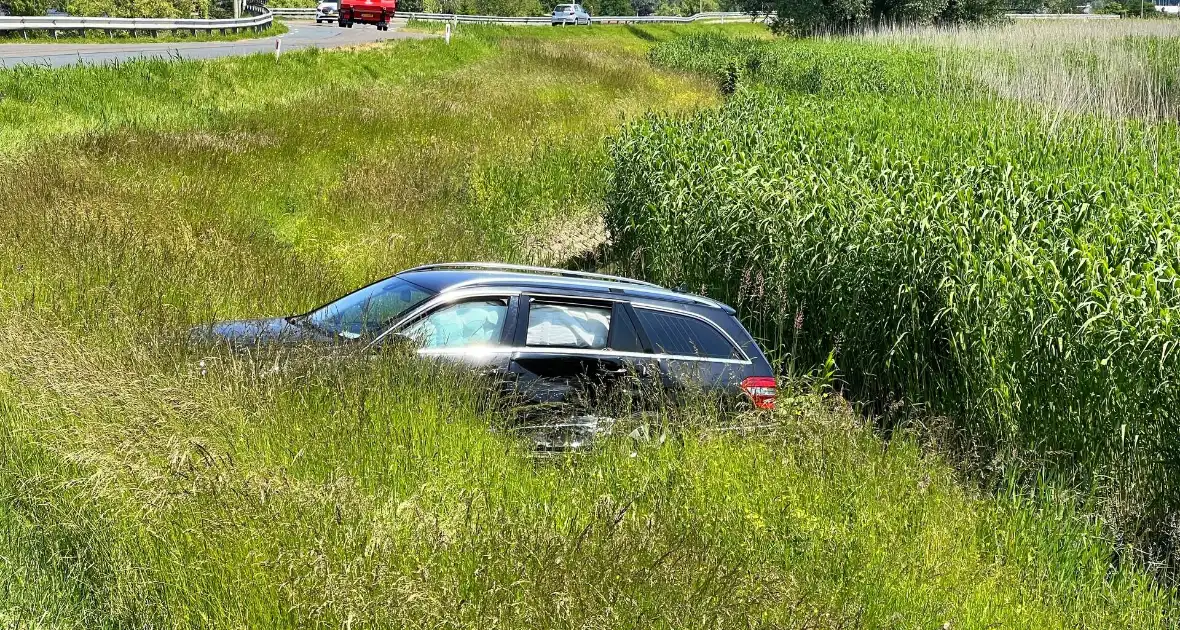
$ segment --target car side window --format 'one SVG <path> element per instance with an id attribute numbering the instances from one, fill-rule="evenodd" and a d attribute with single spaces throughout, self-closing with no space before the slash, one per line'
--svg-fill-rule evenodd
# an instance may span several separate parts
<path id="1" fill-rule="evenodd" d="M 641 325 L 648 336 L 655 352 L 665 354 L 725 359 L 742 359 L 741 355 L 729 340 L 712 325 L 694 317 L 637 307 L 635 311 Z"/>
<path id="2" fill-rule="evenodd" d="M 606 347 L 611 319 L 611 308 L 607 307 L 537 302 L 530 304 L 526 342 L 526 346 L 543 347 L 559 347 L 589 349 L 601 349 Z"/>
<path id="3" fill-rule="evenodd" d="M 615 309 L 612 327 L 610 334 L 609 347 L 613 350 L 627 352 L 644 353 L 645 349 L 631 318 L 620 303 Z"/>
<path id="4" fill-rule="evenodd" d="M 445 348 L 498 345 L 504 328 L 508 307 L 508 298 L 481 298 L 452 304 L 437 309 L 403 330 L 402 334 L 415 340 L 424 348 Z"/>

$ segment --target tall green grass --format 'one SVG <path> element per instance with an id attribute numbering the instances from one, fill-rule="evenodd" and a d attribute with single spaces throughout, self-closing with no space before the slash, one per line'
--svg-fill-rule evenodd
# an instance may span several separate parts
<path id="1" fill-rule="evenodd" d="M 246 625 L 292 627 L 353 625 L 473 627 L 743 627 L 750 623 L 791 627 L 1165 627 L 1170 604 L 1146 575 L 1126 568 L 1111 572 L 1104 531 L 1058 505 L 981 499 L 964 490 L 950 467 L 926 457 L 913 439 L 898 437 L 888 448 L 850 411 L 814 396 L 784 397 L 778 414 L 746 429 L 705 416 L 659 418 L 635 439 L 620 433 L 587 453 L 553 461 L 535 461 L 519 441 L 487 431 L 498 420 L 475 410 L 473 384 L 462 376 L 393 356 L 352 364 L 289 356 L 207 357 L 204 371 L 165 355 L 125 362 L 99 358 L 50 329 L 21 358 L 22 375 L 5 379 L 0 427 L 0 594 L 4 619 L 74 627 Z M 10 362 L 14 344 L 34 339 L 9 335 L 2 342 Z"/>
<path id="2" fill-rule="evenodd" d="M 653 116 L 629 126 L 611 145 L 616 169 L 607 223 L 628 268 L 656 281 L 689 286 L 738 305 L 781 364 L 814 365 L 833 352 L 852 392 L 884 411 L 903 401 L 950 420 L 962 441 L 1002 476 L 1044 468 L 1105 498 L 1109 519 L 1153 544 L 1167 545 L 1180 498 L 1176 462 L 1180 369 L 1175 352 L 1176 264 L 1180 246 L 1173 229 L 1180 151 L 1172 125 L 1127 120 L 1111 126 L 1103 116 L 1045 117 L 1033 109 L 994 99 L 935 49 L 848 41 L 684 47 L 687 39 L 652 54 L 675 67 L 747 63 L 751 77 L 722 108 L 689 117 Z M 701 63 L 702 48 L 727 60 Z"/>
<path id="3" fill-rule="evenodd" d="M 563 261 L 600 242 L 607 135 L 651 108 L 683 112 L 718 102 L 709 81 L 652 69 L 642 55 L 652 40 L 674 38 L 685 30 L 597 28 L 587 31 L 463 29 L 453 42 L 408 42 L 368 50 L 226 60 L 2 73 L 0 178 L 0 625 L 82 628 L 167 627 L 785 627 L 808 628 L 1168 627 L 1175 597 L 1132 562 L 1111 566 L 1116 551 L 1107 529 L 1074 509 L 1072 498 L 981 495 L 908 434 L 883 443 L 867 421 L 834 396 L 800 392 L 787 381 L 776 414 L 723 419 L 704 409 L 660 410 L 583 453 L 539 461 L 489 407 L 470 377 L 394 353 L 345 362 L 298 349 L 241 355 L 190 348 L 177 341 L 192 322 L 298 312 L 370 280 L 414 264 L 447 259 L 497 258 L 519 262 Z"/>

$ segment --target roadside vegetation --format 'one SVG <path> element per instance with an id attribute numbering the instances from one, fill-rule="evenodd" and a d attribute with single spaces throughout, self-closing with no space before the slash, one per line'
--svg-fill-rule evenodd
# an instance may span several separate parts
<path id="1" fill-rule="evenodd" d="M 644 135 L 659 127 L 716 166 L 719 150 L 690 144 L 682 135 L 710 115 L 720 131 L 737 132 L 732 113 L 745 106 L 771 145 L 809 124 L 763 125 L 804 95 L 746 89 L 752 66 L 717 63 L 717 72 L 676 60 L 680 44 L 761 48 L 734 36 L 766 38 L 757 26 L 720 27 L 462 28 L 453 41 L 404 41 L 356 50 L 189 62 L 138 61 L 115 67 L 0 71 L 0 480 L 0 625 L 63 627 L 431 627 L 1166 628 L 1174 620 L 1175 597 L 1113 539 L 1107 522 L 1092 517 L 1084 498 L 1049 485 L 1034 493 L 1021 483 L 985 488 L 964 479 L 926 434 L 901 427 L 883 441 L 873 421 L 843 401 L 830 374 L 809 371 L 826 348 L 810 302 L 797 332 L 793 299 L 782 310 L 799 357 L 773 415 L 720 419 L 707 409 L 668 410 L 575 455 L 539 460 L 480 403 L 479 387 L 464 376 L 393 353 L 357 363 L 324 360 L 298 351 L 244 355 L 197 354 L 182 342 L 189 325 L 216 319 L 301 312 L 376 278 L 427 261 L 475 259 L 557 264 L 605 253 L 629 261 L 656 257 L 637 272 L 717 293 L 718 269 L 665 266 L 665 242 L 623 229 L 623 216 L 646 226 L 648 212 L 700 217 L 713 176 L 685 163 L 682 208 L 628 178 L 646 169 L 654 192 L 671 185 L 652 159 L 669 145 Z M 875 43 L 843 49 L 842 65 L 820 54 L 815 65 L 867 78 L 855 55 Z M 854 125 L 816 103 L 816 161 L 829 156 L 821 123 Z M 766 309 L 742 295 L 738 301 L 761 331 L 779 330 Z M 737 286 L 773 296 L 775 277 L 743 258 L 763 274 Z M 722 253 L 721 240 L 685 230 L 683 242 Z M 617 255 L 636 242 L 639 259 Z M 618 239 L 607 243 L 603 215 Z"/>
<path id="2" fill-rule="evenodd" d="M 881 415 L 884 427 L 933 417 L 988 484 L 1049 479 L 1079 491 L 1123 538 L 1119 553 L 1167 560 L 1175 547 L 1180 481 L 1176 464 L 1180 375 L 1173 319 L 1179 305 L 1175 265 L 1180 248 L 1172 226 L 1180 164 L 1171 63 L 1177 53 L 1176 25 L 1150 26 L 1140 38 L 1134 26 L 1038 25 L 947 35 L 917 31 L 845 40 L 767 42 L 703 35 L 662 44 L 651 55 L 662 66 L 705 71 L 732 95 L 724 106 L 689 117 L 656 115 L 630 126 L 613 144 L 615 182 L 607 220 L 626 269 L 660 282 L 684 284 L 738 305 L 784 367 L 814 365 L 833 357 L 851 395 Z M 802 331 L 793 328 L 793 313 L 805 321 Z"/>

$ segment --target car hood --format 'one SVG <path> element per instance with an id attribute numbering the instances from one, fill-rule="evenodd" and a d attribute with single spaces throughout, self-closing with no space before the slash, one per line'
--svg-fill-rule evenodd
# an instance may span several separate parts
<path id="1" fill-rule="evenodd" d="M 236 347 L 249 347 L 261 345 L 294 345 L 306 343 L 326 343 L 336 341 L 336 337 L 319 331 L 312 327 L 293 323 L 291 318 L 274 318 L 238 320 L 218 322 L 193 328 L 190 332 L 190 340 L 195 342 L 214 343 L 227 343 Z"/>

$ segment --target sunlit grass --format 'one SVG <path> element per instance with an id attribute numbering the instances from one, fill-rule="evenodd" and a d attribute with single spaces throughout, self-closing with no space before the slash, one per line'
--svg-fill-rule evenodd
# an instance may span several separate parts
<path id="1" fill-rule="evenodd" d="M 726 418 L 702 409 L 669 409 L 628 426 L 589 452 L 540 461 L 508 431 L 469 377 L 393 353 L 349 362 L 297 350 L 244 355 L 192 350 L 177 340 L 194 321 L 298 312 L 382 275 L 422 262 L 463 259 L 560 262 L 599 244 L 608 162 L 603 138 L 650 109 L 678 116 L 720 102 L 711 78 L 653 70 L 642 55 L 651 44 L 686 32 L 673 28 L 596 28 L 584 30 L 462 29 L 454 41 L 403 42 L 375 49 L 200 62 L 138 62 L 121 67 L 0 72 L 0 340 L 0 625 L 75 627 L 787 627 L 810 628 L 1164 627 L 1174 602 L 1131 562 L 1115 568 L 1109 531 L 1073 510 L 1072 498 L 981 495 L 906 433 L 885 442 L 837 396 L 787 389 L 774 416 Z"/>
<path id="2" fill-rule="evenodd" d="M 1126 552 L 1164 558 L 1175 551 L 1174 515 L 1180 504 L 1180 479 L 1170 462 L 1177 444 L 1174 408 L 1180 394 L 1175 332 L 1177 240 L 1173 229 L 1180 148 L 1174 121 L 1139 117 L 1176 104 L 1168 91 L 1109 110 L 1122 88 L 1098 64 L 1094 77 L 1060 78 L 1081 92 L 1104 95 L 1064 111 L 1051 99 L 1011 93 L 977 71 L 1010 63 L 1016 73 L 1070 73 L 1056 61 L 1068 36 L 1018 43 L 1038 30 L 1014 27 L 954 34 L 820 41 L 734 41 L 719 37 L 676 40 L 652 51 L 659 63 L 710 73 L 735 92 L 724 107 L 689 117 L 659 115 L 631 125 L 614 143 L 615 177 L 608 221 L 622 266 L 658 282 L 691 286 L 736 304 L 782 365 L 816 365 L 833 353 L 853 396 L 887 416 L 899 408 L 950 418 L 983 478 L 1047 477 L 1101 498 L 1096 509 L 1130 541 Z M 1165 70 L 1151 51 L 1171 50 L 1170 38 L 1127 40 L 1122 28 L 1092 52 L 1127 46 L 1144 66 Z M 971 60 L 967 54 L 990 43 L 999 57 Z M 1129 80 L 1150 92 L 1160 85 Z M 795 314 L 805 319 L 802 331 L 795 331 Z"/>

